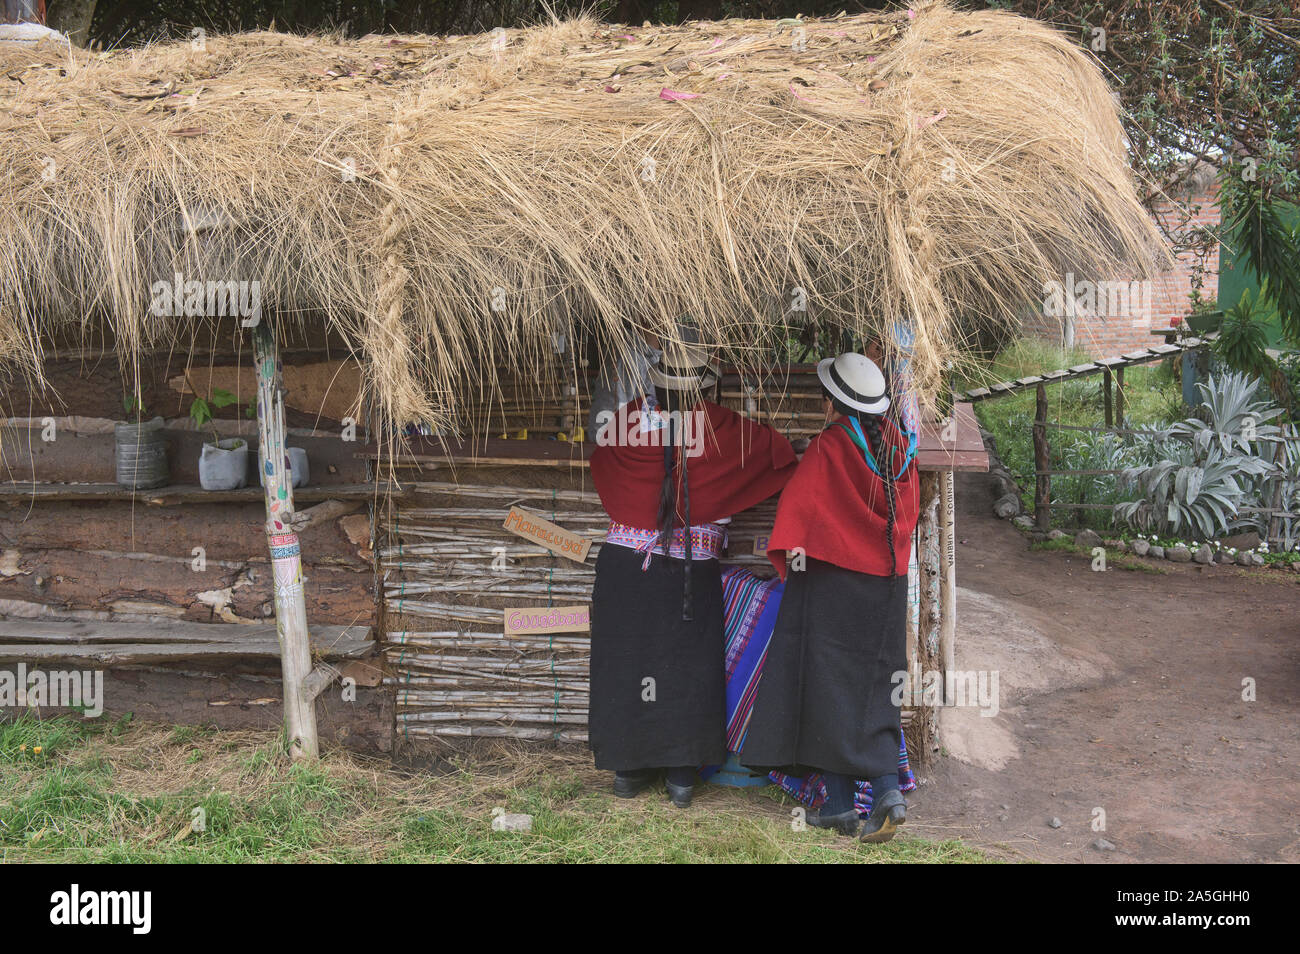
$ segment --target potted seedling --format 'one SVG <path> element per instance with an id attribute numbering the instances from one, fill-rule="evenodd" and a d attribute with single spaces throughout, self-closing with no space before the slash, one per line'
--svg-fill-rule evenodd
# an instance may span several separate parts
<path id="1" fill-rule="evenodd" d="M 143 420 L 145 409 L 137 396 L 131 395 L 122 399 L 127 420 L 115 424 L 115 458 L 116 480 L 119 486 L 133 490 L 159 487 L 169 483 L 166 441 L 162 433 L 164 422 L 160 416 L 147 421 Z"/>
<path id="2" fill-rule="evenodd" d="M 293 447 L 285 447 L 287 458 L 286 464 L 291 476 L 291 486 L 296 487 L 305 486 L 309 480 L 309 467 L 307 454 L 304 448 Z M 250 401 L 245 410 L 245 416 L 250 419 L 256 419 L 257 406 L 255 401 Z M 263 461 L 259 467 L 259 479 L 261 484 L 265 486 L 266 466 Z"/>
<path id="3" fill-rule="evenodd" d="M 202 447 L 199 465 L 200 485 L 207 490 L 227 490 L 243 487 L 246 483 L 248 448 L 247 442 L 240 438 L 221 439 L 213 425 L 211 442 L 205 441 Z M 190 407 L 190 416 L 197 430 L 201 431 L 212 425 L 214 409 L 219 409 L 235 403 L 237 398 L 229 392 L 221 389 L 214 389 L 209 398 L 195 397 Z"/>

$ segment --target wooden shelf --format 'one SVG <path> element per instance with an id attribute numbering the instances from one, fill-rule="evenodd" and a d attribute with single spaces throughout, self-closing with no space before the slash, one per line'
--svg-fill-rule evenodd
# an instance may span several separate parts
<path id="1" fill-rule="evenodd" d="M 263 488 L 256 486 L 223 491 L 210 491 L 196 485 L 173 485 L 144 490 L 129 490 L 114 484 L 11 483 L 0 483 L 0 501 L 15 502 L 32 499 L 65 500 L 133 500 L 150 505 L 164 506 L 187 502 L 260 502 L 264 496 Z M 320 485 L 297 488 L 293 490 L 295 502 L 318 502 L 326 500 L 356 500 L 387 496 L 402 497 L 405 491 L 396 484 L 380 481 L 376 483 Z"/>
<path id="2" fill-rule="evenodd" d="M 453 463 L 469 466 L 529 466 L 571 468 L 587 467 L 590 455 L 597 445 L 593 442 L 579 443 L 539 440 L 514 440 L 493 438 L 461 442 L 449 438 L 445 442 L 435 437 L 405 438 L 393 463 L 401 469 Z M 971 405 L 967 402 L 954 405 L 951 440 L 944 441 L 942 425 L 933 421 L 923 421 L 918 449 L 917 466 L 922 471 L 987 471 L 988 458 Z M 355 453 L 358 458 L 378 459 L 385 449 L 373 443 Z"/>
<path id="3" fill-rule="evenodd" d="M 191 660 L 234 660 L 255 657 L 280 657 L 280 648 L 275 626 L 180 621 L 137 623 L 72 620 L 64 621 L 0 620 L 0 663 L 22 662 L 35 663 L 67 662 L 82 664 L 145 664 Z M 314 625 L 309 628 L 313 653 L 327 659 L 339 660 L 359 658 L 370 654 L 375 646 L 369 626 Z"/>

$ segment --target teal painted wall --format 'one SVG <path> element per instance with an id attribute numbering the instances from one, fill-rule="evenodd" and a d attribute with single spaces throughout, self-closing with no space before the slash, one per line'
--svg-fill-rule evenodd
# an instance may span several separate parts
<path id="1" fill-rule="evenodd" d="M 1225 310 L 1234 306 L 1240 301 L 1244 292 L 1249 289 L 1253 299 L 1257 296 L 1260 282 L 1256 274 L 1236 261 L 1235 238 L 1226 238 L 1220 257 L 1218 303 L 1220 308 Z M 1268 319 L 1269 329 L 1269 347 L 1283 346 L 1280 321 L 1274 310 Z M 1291 227 L 1300 226 L 1300 207 L 1284 205 L 1282 216 L 1284 222 Z"/>

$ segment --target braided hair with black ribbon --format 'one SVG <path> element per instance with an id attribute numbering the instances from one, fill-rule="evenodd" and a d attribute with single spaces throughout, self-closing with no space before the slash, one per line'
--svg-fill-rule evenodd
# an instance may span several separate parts
<path id="1" fill-rule="evenodd" d="M 860 423 L 867 438 L 870 451 L 875 458 L 886 493 L 888 514 L 887 539 L 891 557 L 889 578 L 897 578 L 897 560 L 895 544 L 896 500 L 893 456 L 897 449 L 887 446 L 884 436 L 881 415 L 872 414 L 850 407 L 842 402 L 823 387 L 823 395 L 831 400 L 834 410 L 843 416 L 855 419 Z"/>
<path id="2" fill-rule="evenodd" d="M 681 403 L 679 392 L 656 388 L 656 397 L 661 409 L 668 411 L 667 435 L 664 445 L 664 474 L 657 517 L 659 533 L 655 546 L 661 549 L 666 558 L 669 554 L 676 516 L 677 484 L 675 476 L 676 449 L 678 442 L 674 424 L 678 416 L 671 412 L 678 410 Z M 684 510 L 685 541 L 682 618 L 685 622 L 693 620 L 692 578 L 693 544 L 691 533 L 688 456 L 685 452 L 685 440 L 683 435 L 681 459 L 681 485 Z"/>

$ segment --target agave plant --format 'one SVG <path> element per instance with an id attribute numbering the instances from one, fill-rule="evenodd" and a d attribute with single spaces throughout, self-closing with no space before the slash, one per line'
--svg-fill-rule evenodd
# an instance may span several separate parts
<path id="1" fill-rule="evenodd" d="M 1213 538 L 1250 522 L 1240 516 L 1240 508 L 1249 499 L 1250 483 L 1240 479 L 1244 476 L 1266 474 L 1270 469 L 1269 462 L 1244 454 L 1227 454 L 1215 443 L 1203 454 L 1189 444 L 1171 441 L 1158 446 L 1163 459 L 1152 465 L 1125 469 L 1121 477 L 1126 485 L 1137 489 L 1142 499 L 1116 504 L 1115 516 L 1138 528 L 1176 535 L 1191 532 L 1200 538 Z"/>
<path id="2" fill-rule="evenodd" d="M 1239 372 L 1227 372 L 1217 378 L 1211 375 L 1207 382 L 1197 382 L 1203 403 L 1198 410 L 1205 417 L 1194 417 L 1173 424 L 1166 432 L 1172 437 L 1186 438 L 1203 454 L 1215 439 L 1226 454 L 1238 448 L 1245 455 L 1262 449 L 1261 444 L 1273 444 L 1283 439 L 1279 425 L 1267 423 L 1283 415 L 1284 411 L 1265 398 L 1256 397 L 1262 382 Z"/>
<path id="3" fill-rule="evenodd" d="M 1197 385 L 1202 395 L 1201 417 L 1188 418 L 1144 439 L 1150 465 L 1123 469 L 1122 482 L 1140 493 L 1141 498 L 1116 505 L 1115 516 L 1141 529 L 1176 534 L 1188 533 L 1208 539 L 1260 521 L 1255 515 L 1242 512 L 1244 508 L 1259 508 L 1266 489 L 1274 480 L 1286 478 L 1288 464 L 1273 464 L 1274 446 L 1284 443 L 1283 460 L 1289 459 L 1291 438 L 1278 426 L 1270 423 L 1283 411 L 1256 397 L 1260 382 L 1233 371 Z"/>

